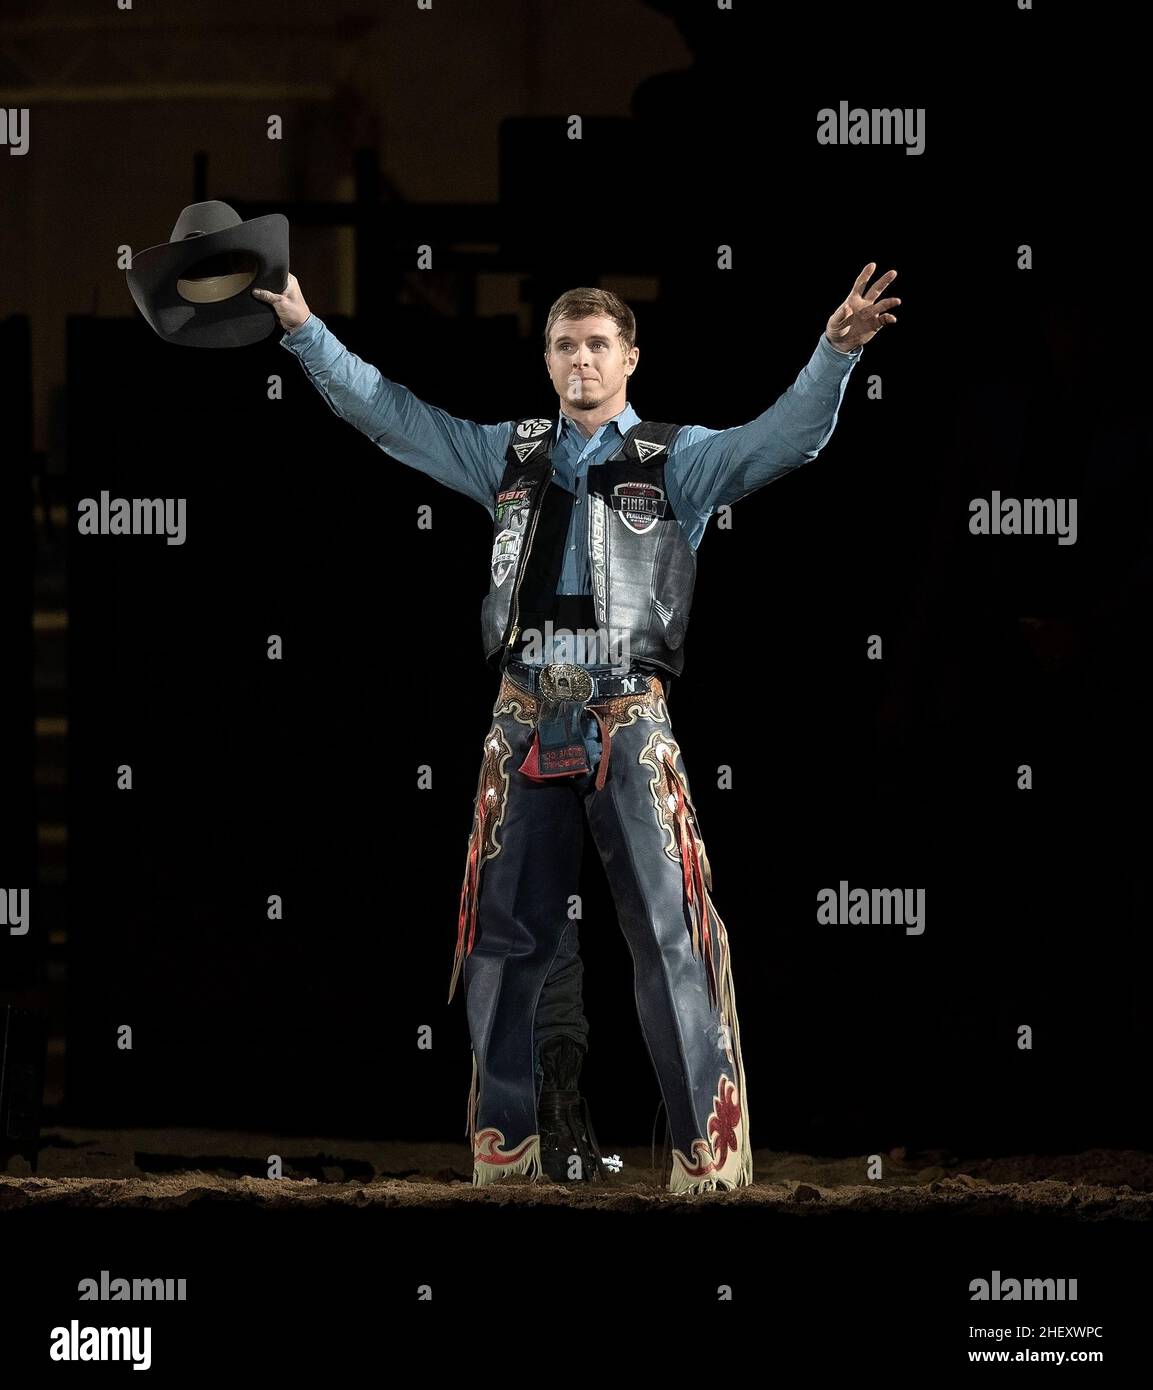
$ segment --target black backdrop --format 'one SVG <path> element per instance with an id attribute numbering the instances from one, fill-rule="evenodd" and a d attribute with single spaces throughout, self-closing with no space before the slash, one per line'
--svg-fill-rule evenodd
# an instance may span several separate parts
<path id="1" fill-rule="evenodd" d="M 519 340 L 511 319 L 454 321 L 385 302 L 351 322 L 311 305 L 348 346 L 430 402 L 483 422 L 554 409 L 538 336 L 554 293 L 621 268 L 660 277 L 660 301 L 637 306 L 642 357 L 630 399 L 646 417 L 725 426 L 753 419 L 788 386 L 864 261 L 898 269 L 899 323 L 867 348 L 852 376 L 836 433 L 818 460 L 736 505 L 732 527 L 705 535 L 684 676 L 670 697 L 732 941 L 755 1144 L 779 1147 L 1037 1147 L 1138 1142 L 1147 1121 L 1133 1097 L 1149 1064 L 1147 903 L 1132 802 L 1149 769 L 1137 671 L 1149 559 L 1148 433 L 1130 389 L 1123 306 L 1070 286 L 1101 249 L 1098 223 L 1058 203 L 1053 168 L 1002 135 L 1010 116 L 934 121 L 926 155 L 778 145 L 773 103 L 730 93 L 751 133 L 739 150 L 719 141 L 713 179 L 687 186 L 655 85 L 637 122 L 594 121 L 570 150 L 543 121 L 506 122 L 502 234 L 534 307 L 534 336 Z M 465 839 L 494 680 L 482 665 L 477 614 L 485 590 L 488 520 L 478 506 L 391 459 L 331 413 L 278 338 L 245 352 L 187 352 L 157 344 L 142 320 L 73 320 L 69 332 L 71 495 L 186 496 L 188 544 L 76 538 L 72 546 L 73 960 L 68 1109 L 91 1121 L 231 1123 L 401 1137 L 461 1134 L 470 1065 L 463 1007 L 445 1008 Z M 631 966 L 589 841 L 582 938 L 592 1036 L 586 1075 L 603 1132 L 646 1141 L 658 1100 L 632 1003 Z M 816 891 L 839 883 L 926 888 L 926 933 L 816 925 Z M 971 537 L 968 502 L 996 488 L 1006 496 L 1079 497 L 1079 539 Z M 584 185 L 623 150 L 638 191 L 610 218 L 529 217 L 541 166 Z M 1073 615 L 1077 659 L 1047 664 L 1022 618 Z M 411 257 L 385 237 L 379 252 L 384 283 L 401 282 Z M 136 1028 L 130 1055 L 108 1045 L 120 1021 Z M 133 764 L 135 792 L 116 792 L 113 768 Z M 265 660 L 267 633 L 283 634 L 286 660 Z M 284 894 L 284 922 L 264 918 L 271 892 Z M 718 245 L 734 247 L 734 270 L 714 269 Z M 1034 767 L 1034 790 L 1016 790 L 1018 764 Z M 1018 244 L 1032 244 L 1035 269 L 1016 269 Z M 1034 1050 L 1017 1051 L 1018 1025 L 1033 1026 Z M 884 661 L 865 659 L 870 634 L 884 639 Z M 284 400 L 267 400 L 268 375 L 283 376 Z M 416 789 L 417 765 L 432 766 L 433 790 Z M 432 1051 L 416 1049 L 418 1026 L 433 1026 Z M 417 530 L 419 505 L 433 506 L 433 529 Z M 703 102 L 695 158 L 714 108 Z"/>
<path id="2" fill-rule="evenodd" d="M 335 246 L 330 231 L 293 213 L 293 264 L 313 307 L 349 346 L 437 406 L 486 423 L 556 406 L 538 347 L 547 307 L 563 289 L 625 274 L 655 281 L 659 298 L 635 297 L 642 357 L 631 401 L 648 417 L 723 427 L 752 420 L 792 381 L 862 264 L 898 268 L 899 316 L 854 369 L 836 433 L 818 460 L 737 505 L 731 530 L 706 533 L 684 675 L 670 697 L 730 936 L 756 1147 L 871 1154 L 900 1144 L 967 1153 L 1149 1145 L 1146 639 L 1151 556 L 1145 306 L 1146 45 L 1103 7 L 860 5 L 736 6 L 719 25 L 709 0 L 646 0 L 679 24 L 693 61 L 677 73 L 574 12 L 568 49 L 545 52 L 529 0 L 525 27 L 489 35 L 492 47 L 524 46 L 538 83 L 528 119 L 509 91 L 497 206 L 406 204 L 394 147 L 347 139 L 347 169 L 378 165 L 391 199 L 357 250 L 357 317 L 335 315 L 308 274 Z M 106 314 L 68 322 L 68 843 L 35 845 L 29 664 L 30 469 L 0 469 L 5 687 L 3 826 L 8 884 L 33 883 L 34 853 L 68 869 L 68 912 L 43 973 L 44 934 L 4 939 L 0 988 L 40 981 L 67 1009 L 63 1125 L 201 1125 L 417 1139 L 463 1137 L 470 1058 L 461 999 L 446 1007 L 463 854 L 494 680 L 482 665 L 477 618 L 488 562 L 488 521 L 476 505 L 391 460 L 333 415 L 277 341 L 227 354 L 166 348 L 135 314 L 109 243 L 93 298 Z M 1105 1323 L 1110 1364 L 1144 1324 L 1135 1236 L 1107 1194 L 1044 1218 L 1006 1192 L 962 1202 L 947 1184 L 920 1215 L 813 1200 L 805 1183 L 719 1199 L 628 1208 L 629 1237 L 591 1203 L 587 1259 L 571 1211 L 498 1199 L 398 1209 L 392 1184 L 356 1210 L 336 1183 L 323 1222 L 269 1223 L 248 1190 L 227 1201 L 192 1178 L 186 1230 L 147 1211 L 90 1210 L 8 1194 L 4 1302 L 29 1349 L 68 1308 L 82 1274 L 189 1272 L 194 1301 L 163 1321 L 184 1365 L 257 1328 L 250 1355 L 347 1355 L 359 1327 L 376 1356 L 417 1284 L 468 1316 L 470 1356 L 492 1356 L 488 1330 L 555 1326 L 653 1307 L 643 1345 L 689 1347 L 699 1312 L 724 1283 L 758 1313 L 755 1349 L 896 1358 L 963 1348 L 969 1324 L 1022 1319 L 1016 1307 L 973 1314 L 966 1293 L 975 1274 L 1081 1275 L 1083 1302 L 1051 1321 Z M 628 957 L 589 846 L 582 936 L 592 1040 L 583 1083 L 603 1142 L 647 1141 L 658 1095 L 635 1016 Z M 12 314 L 18 285 L 0 266 L 4 462 L 31 454 L 32 362 L 59 324 Z M 75 501 L 101 492 L 188 499 L 189 543 L 76 536 Z M 82 195 L 7 197 L 34 162 L 0 155 L 0 235 L 46 236 L 62 270 L 86 234 Z M 177 97 L 154 106 L 190 171 L 184 202 L 221 197 L 249 216 L 268 172 L 204 178 L 244 147 L 201 147 L 197 107 Z M 968 502 L 996 490 L 1007 496 L 1078 497 L 1078 543 L 969 536 Z M 927 110 L 925 153 L 814 144 L 815 109 L 839 102 Z M 815 895 L 839 883 L 926 888 L 926 931 L 817 927 Z M 449 244 L 492 234 L 532 309 L 533 332 L 469 313 L 471 261 Z M 637 73 L 631 121 L 586 115 L 583 142 L 564 138 L 572 71 L 591 64 Z M 456 266 L 459 317 L 413 291 L 415 244 Z M 115 44 L 94 55 L 41 24 L 59 71 L 121 75 Z M 388 38 L 423 76 L 431 59 L 417 7 L 390 6 Z M 45 154 L 88 189 L 71 135 L 102 108 L 74 103 Z M 332 111 L 303 96 L 297 131 L 351 130 L 358 97 Z M 138 154 L 127 108 L 114 151 L 139 188 L 164 183 Z M 32 50 L 14 23 L 0 52 L 11 107 Z M 263 48 L 211 77 L 273 73 L 277 56 Z M 461 111 L 413 100 L 413 121 L 457 121 Z M 193 54 L 211 7 L 171 35 Z M 316 186 L 300 145 L 289 200 Z M 54 77 L 34 100 L 33 141 L 44 129 Z M 157 191 L 152 226 L 169 226 L 178 209 Z M 270 892 L 284 894 L 285 922 L 265 920 Z M 265 660 L 268 633 L 284 636 L 286 660 Z M 120 763 L 134 766 L 133 793 L 114 790 Z M 1015 789 L 1018 764 L 1032 765 L 1034 790 Z M 884 661 L 864 659 L 869 635 L 883 637 Z M 253 13 L 270 37 L 282 19 Z"/>

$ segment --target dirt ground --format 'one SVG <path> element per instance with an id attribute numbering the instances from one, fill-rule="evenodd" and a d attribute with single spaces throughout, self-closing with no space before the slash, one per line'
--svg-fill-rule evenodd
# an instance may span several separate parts
<path id="1" fill-rule="evenodd" d="M 614 1155 L 622 1165 L 601 1184 L 562 1185 L 513 1178 L 483 1189 L 473 1188 L 467 1146 L 280 1136 L 204 1130 L 136 1130 L 116 1132 L 59 1128 L 43 1132 L 37 1172 L 17 1154 L 0 1174 L 0 1212 L 44 1205 L 75 1207 L 183 1208 L 205 1202 L 237 1202 L 271 1208 L 336 1205 L 443 1208 L 475 1202 L 628 1211 L 665 1206 L 704 1207 L 716 1202 L 766 1209 L 791 1209 L 923 1212 L 943 1207 L 993 1215 L 1037 1213 L 1087 1220 L 1153 1220 L 1153 1153 L 1093 1149 L 1079 1154 L 967 1158 L 940 1152 L 883 1154 L 883 1178 L 867 1180 L 865 1155 L 833 1158 L 760 1150 L 754 1154 L 754 1185 L 739 1190 L 674 1196 L 666 1191 L 649 1149 L 626 1149 Z M 283 1177 L 268 1178 L 269 1155 L 279 1155 Z"/>

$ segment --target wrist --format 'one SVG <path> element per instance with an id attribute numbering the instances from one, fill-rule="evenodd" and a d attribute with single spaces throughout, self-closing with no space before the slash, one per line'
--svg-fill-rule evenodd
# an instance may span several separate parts
<path id="1" fill-rule="evenodd" d="M 855 349 L 849 348 L 844 348 L 840 347 L 830 339 L 826 331 L 825 339 L 833 349 L 842 355 L 849 355 Z"/>

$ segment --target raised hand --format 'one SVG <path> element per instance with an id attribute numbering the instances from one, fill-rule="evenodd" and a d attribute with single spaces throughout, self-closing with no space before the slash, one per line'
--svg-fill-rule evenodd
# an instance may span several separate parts
<path id="1" fill-rule="evenodd" d="M 864 289 L 869 278 L 876 269 L 876 263 L 868 263 L 863 269 L 846 299 L 828 320 L 826 327 L 826 337 L 834 347 L 843 352 L 848 352 L 869 342 L 884 325 L 898 322 L 889 310 L 902 302 L 899 298 L 878 299 L 898 273 L 893 269 L 882 276 L 871 289 Z"/>
<path id="2" fill-rule="evenodd" d="M 309 318 L 311 313 L 303 297 L 296 276 L 290 273 L 283 293 L 278 294 L 262 289 L 253 289 L 250 294 L 270 305 L 274 309 L 281 327 L 288 332 L 292 332 Z"/>

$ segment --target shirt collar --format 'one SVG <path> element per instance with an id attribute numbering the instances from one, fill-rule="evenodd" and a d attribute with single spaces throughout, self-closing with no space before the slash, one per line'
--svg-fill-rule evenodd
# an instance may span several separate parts
<path id="1" fill-rule="evenodd" d="M 640 421 L 640 417 L 630 403 L 626 402 L 625 407 L 615 416 L 605 423 L 616 426 L 621 437 L 631 428 Z M 577 428 L 575 422 L 564 412 L 560 410 L 554 443 L 559 443 L 565 432 L 566 424 L 574 430 Z M 583 445 L 589 442 L 578 430 L 578 437 Z"/>

